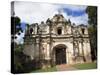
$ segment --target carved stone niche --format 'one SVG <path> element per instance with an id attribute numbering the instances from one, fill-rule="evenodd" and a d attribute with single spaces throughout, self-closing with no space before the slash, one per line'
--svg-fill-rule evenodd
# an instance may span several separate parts
<path id="1" fill-rule="evenodd" d="M 37 37 L 36 42 L 37 43 L 39 43 L 39 39 Z"/>
<path id="2" fill-rule="evenodd" d="M 49 45 L 50 42 L 50 38 L 49 38 L 46 40 Z"/>
<path id="3" fill-rule="evenodd" d="M 42 39 L 42 43 L 48 42 L 47 41 L 47 39 Z"/>
<path id="4" fill-rule="evenodd" d="M 85 44 L 86 43 L 89 43 L 89 39 L 84 39 Z"/>

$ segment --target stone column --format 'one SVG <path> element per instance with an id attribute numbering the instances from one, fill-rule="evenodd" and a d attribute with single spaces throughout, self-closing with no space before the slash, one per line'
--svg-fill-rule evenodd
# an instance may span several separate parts
<path id="1" fill-rule="evenodd" d="M 82 53 L 82 45 L 83 44 L 79 43 L 79 46 L 80 56 L 84 55 Z"/>
<path id="2" fill-rule="evenodd" d="M 87 40 L 84 44 L 85 48 L 84 51 L 85 49 L 84 54 L 85 52 L 85 57 L 87 62 L 91 62 L 91 50 L 89 40 L 87 43 Z"/>
<path id="3" fill-rule="evenodd" d="M 35 56 L 36 60 L 39 60 L 40 59 L 40 55 L 39 46 L 39 38 L 37 38 L 36 41 L 36 46 L 35 44 L 36 48 L 35 46 L 36 51 L 35 52 Z"/>
<path id="4" fill-rule="evenodd" d="M 67 65 L 69 62 L 69 57 L 68 52 L 66 47 L 66 59 Z"/>
<path id="5" fill-rule="evenodd" d="M 73 48 L 73 41 L 72 43 L 73 39 L 68 39 L 71 41 L 67 41 L 69 42 L 65 45 L 67 45 L 66 50 L 67 54 L 66 52 L 67 58 L 67 63 L 72 64 L 73 62 L 73 51 L 74 53 Z"/>
<path id="6" fill-rule="evenodd" d="M 47 52 L 46 56 L 47 54 L 46 59 L 49 60 L 50 59 L 50 55 L 49 48 L 49 44 L 47 44 Z"/>

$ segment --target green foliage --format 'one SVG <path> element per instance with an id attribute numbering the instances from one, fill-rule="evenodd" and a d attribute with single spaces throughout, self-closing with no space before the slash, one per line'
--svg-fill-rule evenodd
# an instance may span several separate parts
<path id="1" fill-rule="evenodd" d="M 27 28 L 29 28 L 29 24 L 26 24 Z"/>
<path id="2" fill-rule="evenodd" d="M 19 52 L 23 52 L 22 51 L 24 47 L 24 45 L 20 44 L 15 46 L 15 51 Z"/>
<path id="3" fill-rule="evenodd" d="M 97 25 L 97 7 L 95 6 L 88 6 L 86 10 L 86 13 L 88 14 L 89 22 L 88 20 L 89 24 Z"/>
<path id="4" fill-rule="evenodd" d="M 24 49 L 24 44 L 23 45 L 18 45 L 16 44 L 15 48 L 14 48 L 14 71 L 15 73 L 28 73 L 34 70 L 36 70 L 36 69 L 40 69 L 41 65 L 40 65 L 40 61 L 37 61 L 37 60 L 30 60 L 30 57 L 26 55 L 23 53 L 23 49 Z M 40 66 L 39 65 L 40 65 Z"/>
<path id="5" fill-rule="evenodd" d="M 92 61 L 96 60 L 97 58 L 97 7 L 95 6 L 88 6 L 86 10 L 86 12 L 88 15 L 88 20 L 89 18 L 88 23 L 90 24 L 88 28 L 90 39 L 91 49 Z"/>
<path id="6" fill-rule="evenodd" d="M 11 34 L 14 35 L 20 31 L 22 31 L 20 24 L 20 20 L 21 21 L 19 17 L 11 17 Z"/>
<path id="7" fill-rule="evenodd" d="M 20 56 L 23 56 L 22 49 L 23 51 L 23 45 L 15 45 L 15 46 L 14 50 L 15 48 L 14 53 L 14 70 L 15 72 L 19 72 L 19 70 L 22 71 L 23 69 L 22 61 L 22 57 Z"/>
<path id="8" fill-rule="evenodd" d="M 90 39 L 91 49 L 92 61 L 96 60 L 97 58 L 97 29 L 92 26 L 89 26 L 88 31 L 89 31 L 89 35 Z"/>
<path id="9" fill-rule="evenodd" d="M 97 67 L 97 63 L 85 63 L 81 64 L 76 64 L 72 66 L 74 67 L 81 70 L 86 69 L 96 69 Z"/>

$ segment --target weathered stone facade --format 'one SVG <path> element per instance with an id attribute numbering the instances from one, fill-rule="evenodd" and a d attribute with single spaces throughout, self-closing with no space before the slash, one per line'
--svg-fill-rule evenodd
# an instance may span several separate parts
<path id="1" fill-rule="evenodd" d="M 55 14 L 57 15 L 54 15 L 52 19 L 49 19 L 45 22 L 47 23 L 41 22 L 41 24 L 39 25 L 36 23 L 33 24 L 29 27 L 27 32 L 26 33 L 25 44 L 25 48 L 23 52 L 27 55 L 31 57 L 32 61 L 33 59 L 42 60 L 46 60 L 45 64 L 48 63 L 47 61 L 50 61 L 50 63 L 57 64 L 73 64 L 78 63 L 91 62 L 91 51 L 89 38 L 87 26 L 81 25 L 77 25 L 71 24 L 70 20 L 67 21 L 63 16 L 64 15 L 59 14 Z M 28 38 L 28 42 L 27 40 Z M 28 34 L 29 33 L 31 34 Z"/>

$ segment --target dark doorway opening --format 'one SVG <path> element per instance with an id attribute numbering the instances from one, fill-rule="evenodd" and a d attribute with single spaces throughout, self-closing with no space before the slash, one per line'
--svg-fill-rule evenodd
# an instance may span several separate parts
<path id="1" fill-rule="evenodd" d="M 58 65 L 62 64 L 66 64 L 66 48 L 56 48 L 55 52 L 56 64 Z"/>
<path id="2" fill-rule="evenodd" d="M 82 34 L 84 34 L 85 30 L 86 29 L 82 28 Z"/>

